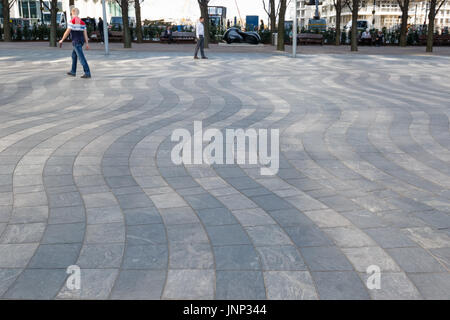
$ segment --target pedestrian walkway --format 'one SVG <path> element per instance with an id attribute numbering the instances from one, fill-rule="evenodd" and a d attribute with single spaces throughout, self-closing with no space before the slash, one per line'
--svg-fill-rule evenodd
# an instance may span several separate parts
<path id="1" fill-rule="evenodd" d="M 98 51 L 86 52 L 94 78 L 87 80 L 65 76 L 71 62 L 67 51 L 55 49 L 0 49 L 0 299 L 450 299 L 450 58 L 442 56 L 356 55 L 304 55 L 296 59 L 269 53 L 209 53 L 210 60 L 194 61 L 191 53 L 131 51 L 114 51 L 107 59 Z M 171 133 L 180 127 L 192 131 L 193 121 L 201 121 L 206 128 L 280 128 L 280 168 L 276 176 L 262 176 L 257 165 L 175 165 L 171 160 Z M 80 290 L 67 287 L 67 267 L 76 265 L 81 269 Z M 382 272 L 379 286 L 369 278 L 368 269 Z"/>

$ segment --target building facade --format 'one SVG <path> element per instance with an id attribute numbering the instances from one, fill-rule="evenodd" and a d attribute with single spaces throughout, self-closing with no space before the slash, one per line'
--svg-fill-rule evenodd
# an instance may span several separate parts
<path id="1" fill-rule="evenodd" d="M 47 7 L 51 6 L 50 1 L 42 1 L 46 4 L 41 7 L 40 1 L 32 0 L 16 0 L 12 8 L 10 14 L 11 18 L 21 18 L 29 21 L 31 25 L 35 23 L 39 23 L 46 20 L 49 11 Z M 102 1 L 100 0 L 75 0 L 74 4 L 80 11 L 80 17 L 85 18 L 89 17 L 98 19 L 98 18 L 103 16 Z M 106 0 L 107 10 L 107 21 L 110 21 L 110 16 L 120 16 L 121 14 L 120 6 L 114 1 Z M 70 8 L 68 0 L 58 1 L 58 6 L 59 12 L 66 14 L 68 18 L 70 15 Z M 130 16 L 134 16 L 134 8 L 130 5 Z"/>
<path id="2" fill-rule="evenodd" d="M 397 0 L 370 0 L 368 1 L 363 1 L 362 6 L 359 11 L 358 20 L 367 20 L 372 24 L 374 28 L 380 29 L 384 27 L 390 28 L 400 24 L 402 14 L 399 6 Z M 413 25 L 428 24 L 429 1 L 411 1 L 409 12 L 408 24 Z M 315 11 L 315 6 L 305 5 L 309 0 L 297 0 L 297 11 L 300 27 L 307 27 L 309 18 L 313 18 Z M 323 2 L 319 7 L 321 18 L 325 18 L 329 27 L 335 27 L 336 21 L 336 11 L 332 0 L 323 0 Z M 436 30 L 440 30 L 446 27 L 450 27 L 450 0 L 443 5 L 443 6 L 437 15 L 435 21 L 435 26 Z M 342 10 L 341 19 L 341 27 L 345 26 L 351 19 L 351 10 L 345 5 Z"/>

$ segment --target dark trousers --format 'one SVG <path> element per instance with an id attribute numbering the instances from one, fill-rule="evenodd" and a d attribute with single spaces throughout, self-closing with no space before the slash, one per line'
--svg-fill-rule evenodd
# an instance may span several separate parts
<path id="1" fill-rule="evenodd" d="M 77 64 L 77 60 L 79 59 L 81 64 L 83 67 L 84 73 L 89 76 L 90 76 L 90 70 L 82 49 L 83 45 L 82 43 L 74 43 L 73 45 L 72 60 L 72 67 L 71 72 L 72 74 L 76 74 Z"/>
<path id="2" fill-rule="evenodd" d="M 204 50 L 204 36 L 199 36 L 198 40 L 197 38 L 197 43 L 195 51 L 195 55 L 193 56 L 197 57 L 199 49 L 200 49 L 201 55 L 203 59 L 205 57 Z"/>

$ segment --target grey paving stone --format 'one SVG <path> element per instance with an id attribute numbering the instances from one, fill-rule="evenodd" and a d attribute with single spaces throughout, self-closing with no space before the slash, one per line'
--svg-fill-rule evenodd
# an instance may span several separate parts
<path id="1" fill-rule="evenodd" d="M 448 289 L 450 285 L 450 275 L 447 271 L 446 273 L 434 273 L 414 274 L 412 273 L 407 275 L 412 281 L 418 289 L 421 294 L 423 298 L 427 299 L 436 300 L 450 300 L 450 293 Z"/>
<path id="2" fill-rule="evenodd" d="M 27 269 L 18 277 L 16 281 L 8 290 L 4 295 L 3 298 L 12 299 L 35 299 L 44 300 L 53 299 L 56 295 L 64 282 L 67 275 L 64 269 Z"/>
<path id="3" fill-rule="evenodd" d="M 169 244 L 170 262 L 170 269 L 214 269 L 214 259 L 211 246 L 209 244 L 197 243 L 188 243 L 177 242 Z"/>
<path id="4" fill-rule="evenodd" d="M 299 247 L 322 246 L 328 246 L 333 244 L 332 242 L 319 228 L 311 226 L 298 225 L 291 227 L 285 227 L 284 229 L 290 237 L 295 244 Z"/>
<path id="5" fill-rule="evenodd" d="M 21 269 L 0 269 L 0 297 L 3 295 L 12 284 L 22 271 Z"/>
<path id="6" fill-rule="evenodd" d="M 324 210 L 303 211 L 304 215 L 310 218 L 315 224 L 321 228 L 347 227 L 351 225 L 350 221 L 342 215 L 330 209 L 322 209 Z"/>
<path id="7" fill-rule="evenodd" d="M 378 247 L 362 247 L 360 248 L 342 248 L 342 250 L 358 272 L 366 272 L 368 267 L 374 265 L 379 267 L 382 272 L 400 272 L 401 270 L 399 266 L 395 262 L 384 250 Z"/>
<path id="8" fill-rule="evenodd" d="M 275 210 L 269 212 L 272 218 L 279 224 L 283 227 L 299 225 L 309 226 L 313 226 L 313 222 L 305 215 L 296 209 L 285 209 L 281 210 Z"/>
<path id="9" fill-rule="evenodd" d="M 50 210 L 48 221 L 49 224 L 67 224 L 81 222 L 85 222 L 85 212 L 84 208 L 80 206 L 74 207 L 52 208 Z"/>
<path id="10" fill-rule="evenodd" d="M 306 271 L 266 271 L 264 274 L 265 283 L 267 290 L 267 298 L 273 300 L 315 300 L 318 298 L 314 284 L 310 274 Z"/>
<path id="11" fill-rule="evenodd" d="M 443 272 L 446 270 L 441 264 L 422 248 L 414 247 L 416 248 L 397 248 L 387 249 L 388 254 L 394 259 L 405 272 Z"/>
<path id="12" fill-rule="evenodd" d="M 0 66 L 0 101 L 4 102 L 0 116 L 0 289 L 15 297 L 71 299 L 146 298 L 184 299 L 254 297 L 290 299 L 304 298 L 308 285 L 306 269 L 320 276 L 318 298 L 365 298 L 359 282 L 355 280 L 355 270 L 364 286 L 367 265 L 377 264 L 382 270 L 382 289 L 368 290 L 371 299 L 412 299 L 446 297 L 450 287 L 448 280 L 450 237 L 450 192 L 448 188 L 450 137 L 448 130 L 447 89 L 440 78 L 449 69 L 446 54 L 429 57 L 414 56 L 414 69 L 407 57 L 385 54 L 396 50 L 387 47 L 366 59 L 347 55 L 303 55 L 301 64 L 291 64 L 287 73 L 282 57 L 263 50 L 259 53 L 227 53 L 215 50 L 213 72 L 223 73 L 224 67 L 244 61 L 241 68 L 227 69 L 227 77 L 216 81 L 202 71 L 203 64 L 189 65 L 191 83 L 173 72 L 185 58 L 177 52 L 112 52 L 109 58 L 122 78 L 92 78 L 92 86 L 86 86 L 78 79 L 58 81 L 58 88 L 66 95 L 58 104 L 52 95 L 35 94 L 50 90 L 55 79 L 45 74 L 43 83 L 32 83 L 15 75 L 26 63 L 30 80 L 50 60 L 57 69 L 67 58 L 67 52 L 34 48 L 24 49 L 17 43 L 1 45 L 0 58 L 8 62 Z M 280 130 L 280 167 L 275 177 L 262 176 L 258 165 L 174 165 L 171 160 L 170 135 L 175 128 L 191 128 L 193 118 L 203 119 L 205 128 L 276 128 Z M 64 261 L 73 255 L 86 271 L 83 290 L 69 292 L 63 283 L 67 274 L 51 278 L 51 269 L 26 269 L 13 284 L 10 279 L 16 275 L 1 270 L 22 270 L 33 259 L 52 268 L 58 264 L 53 255 Z M 370 84 L 370 89 L 344 93 L 309 85 L 308 73 L 320 74 L 326 69 L 326 75 L 340 83 L 369 74 L 384 81 L 382 85 Z M 215 269 L 218 265 L 212 249 L 220 247 L 226 270 L 251 272 L 240 276 L 228 272 L 230 281 L 221 279 L 215 292 Z M 255 77 L 262 61 L 271 62 L 271 75 L 256 76 L 260 81 L 244 88 L 234 81 L 242 72 Z M 283 103 L 277 100 L 286 85 L 282 80 L 274 87 L 267 78 L 297 78 L 301 91 L 283 95 Z M 405 89 L 398 79 L 406 70 L 411 79 L 421 79 L 419 91 L 412 89 L 407 99 L 399 95 Z M 255 252 L 243 254 L 231 248 L 256 249 L 264 276 L 257 270 L 230 270 L 235 265 L 242 267 L 252 263 Z M 99 75 L 110 75 L 109 66 L 95 50 L 88 55 Z M 164 79 L 138 74 L 136 79 L 128 78 L 131 64 L 134 69 L 151 65 L 155 74 L 165 74 Z M 385 93 L 370 106 L 349 103 L 350 99 L 370 96 L 380 89 Z M 88 99 L 82 109 L 67 104 L 81 89 Z M 48 260 L 43 254 L 52 244 L 55 248 L 82 246 L 79 257 L 69 249 L 48 251 Z M 169 275 L 166 292 L 162 293 L 166 271 Z M 298 104 L 300 95 L 308 101 L 307 107 Z M 433 93 L 424 100 L 421 95 L 429 88 Z M 327 67 L 338 61 L 339 70 Z M 423 77 L 425 71 L 438 77 Z M 101 95 L 104 106 L 95 102 Z"/>
<path id="13" fill-rule="evenodd" d="M 223 226 L 207 226 L 206 229 L 209 236 L 211 242 L 213 246 L 232 245 L 251 244 L 250 240 L 240 225 L 227 225 Z"/>
<path id="14" fill-rule="evenodd" d="M 306 270 L 307 268 L 303 260 L 298 251 L 294 246 L 290 245 L 285 245 L 281 246 L 274 246 L 256 247 L 260 257 L 262 265 L 263 270 L 268 271 L 287 271 Z"/>
<path id="15" fill-rule="evenodd" d="M 288 236 L 282 228 L 277 225 L 267 225 L 263 226 L 247 227 L 245 228 L 254 245 L 258 246 L 277 245 L 288 245 L 293 243 Z"/>
<path id="16" fill-rule="evenodd" d="M 310 270 L 315 271 L 349 271 L 354 269 L 344 254 L 336 247 L 331 246 L 329 247 L 306 247 L 301 249 L 301 253 L 310 269 Z"/>
<path id="17" fill-rule="evenodd" d="M 145 224 L 158 223 L 162 223 L 162 220 L 157 209 L 154 207 L 146 207 L 148 208 L 128 209 L 122 211 L 125 217 L 125 221 L 127 225 L 136 225 Z"/>
<path id="18" fill-rule="evenodd" d="M 263 210 L 259 208 L 252 208 L 254 209 L 234 210 L 233 215 L 238 219 L 240 224 L 244 226 L 251 226 L 270 225 L 276 223 L 268 213 Z"/>
<path id="19" fill-rule="evenodd" d="M 168 260 L 168 254 L 167 245 L 139 245 L 135 246 L 128 246 L 125 248 L 125 252 L 122 269 L 144 269 L 163 270 L 167 268 Z"/>
<path id="20" fill-rule="evenodd" d="M 49 194 L 49 206 L 54 208 L 61 207 L 67 207 L 80 206 L 83 204 L 83 200 L 78 192 L 70 192 L 66 193 Z"/>
<path id="21" fill-rule="evenodd" d="M 257 206 L 256 204 L 249 199 L 244 196 L 240 194 L 229 194 L 231 195 L 219 196 L 216 198 L 222 202 L 222 203 L 226 204 L 226 207 L 231 210 L 239 210 L 252 208 L 256 208 Z"/>
<path id="22" fill-rule="evenodd" d="M 199 194 L 197 195 L 184 196 L 184 198 L 190 205 L 190 206 L 196 210 L 212 208 L 220 208 L 224 206 L 214 197 L 208 194 Z"/>
<path id="23" fill-rule="evenodd" d="M 169 242 L 174 242 L 195 243 L 208 243 L 208 239 L 206 233 L 200 224 L 184 224 L 182 225 L 171 225 L 167 226 L 168 238 Z"/>
<path id="24" fill-rule="evenodd" d="M 167 279 L 163 294 L 163 299 L 197 299 L 201 300 L 212 299 L 214 298 L 214 270 L 192 270 L 186 269 L 184 270 L 168 270 Z"/>
<path id="25" fill-rule="evenodd" d="M 184 207 L 186 206 L 186 202 L 181 197 L 174 193 L 167 193 L 165 194 L 161 194 L 153 195 L 150 197 L 153 202 L 158 209 L 173 208 L 180 207 Z"/>
<path id="26" fill-rule="evenodd" d="M 111 193 L 97 193 L 93 194 L 85 195 L 83 198 L 86 208 L 94 208 L 109 207 L 117 205 L 117 201 L 113 194 Z"/>
<path id="27" fill-rule="evenodd" d="M 115 223 L 113 222 L 123 222 L 123 214 L 121 210 L 118 206 L 114 206 L 114 207 L 92 208 L 87 209 L 86 211 L 87 223 L 90 224 Z"/>
<path id="28" fill-rule="evenodd" d="M 3 259 L 0 259 L 0 268 L 24 268 L 28 263 L 38 246 L 38 243 L 31 243 L 27 244 L 0 244 L 0 255 Z"/>
<path id="29" fill-rule="evenodd" d="M 11 223 L 28 223 L 47 222 L 48 216 L 48 211 L 49 211 L 47 206 L 40 207 L 31 207 L 15 208 L 13 214 L 11 218 Z M 1 222 L 1 217 L 0 220 Z"/>
<path id="30" fill-rule="evenodd" d="M 238 245 L 236 246 L 228 246 L 214 247 L 214 254 L 216 266 L 216 270 L 257 270 L 261 269 L 259 258 L 253 246 L 247 245 Z"/>
<path id="31" fill-rule="evenodd" d="M 166 278 L 166 272 L 158 270 L 122 270 L 118 276 L 111 294 L 111 299 L 128 300 L 153 300 L 160 299 L 161 297 Z"/>
<path id="32" fill-rule="evenodd" d="M 438 230 L 435 230 L 428 227 L 419 227 L 417 228 L 408 228 L 401 230 L 404 234 L 424 248 L 429 249 L 450 247 L 450 236 Z"/>
<path id="33" fill-rule="evenodd" d="M 82 248 L 78 259 L 77 264 L 80 268 L 85 269 L 112 268 L 118 268 L 120 267 L 124 251 L 124 244 L 85 244 Z"/>
<path id="34" fill-rule="evenodd" d="M 202 209 L 198 210 L 197 213 L 201 220 L 203 224 L 210 226 L 221 225 L 237 224 L 237 221 L 231 212 L 227 208 L 223 208 Z"/>
<path id="35" fill-rule="evenodd" d="M 311 274 L 316 284 L 320 299 L 331 300 L 363 300 L 370 299 L 370 297 L 365 286 L 356 272 L 352 271 L 330 271 L 326 272 L 315 272 Z"/>
<path id="36" fill-rule="evenodd" d="M 77 260 L 81 248 L 81 244 L 43 244 L 39 246 L 30 262 L 29 267 L 30 268 L 47 269 L 64 268 L 64 269 L 71 265 L 74 265 Z"/>
<path id="37" fill-rule="evenodd" d="M 267 211 L 285 209 L 289 209 L 293 206 L 281 198 L 275 195 L 272 194 L 270 195 L 255 196 L 251 197 L 251 200 L 255 202 L 258 206 Z"/>
<path id="38" fill-rule="evenodd" d="M 362 231 L 357 228 L 350 226 L 346 226 L 348 227 L 344 227 L 328 228 L 322 229 L 338 246 L 342 248 L 347 247 L 363 247 L 374 246 L 377 244 L 373 240 Z"/>
<path id="39" fill-rule="evenodd" d="M 153 205 L 152 201 L 148 198 L 148 196 L 143 193 L 138 193 L 140 194 L 136 194 L 118 195 L 116 196 L 120 206 L 124 209 L 143 208 L 148 207 Z"/>
<path id="40" fill-rule="evenodd" d="M 79 243 L 83 241 L 86 225 L 83 223 L 67 223 L 65 224 L 58 224 L 48 225 L 46 229 L 41 242 L 45 244 L 60 243 Z"/>
<path id="41" fill-rule="evenodd" d="M 216 271 L 216 299 L 227 300 L 258 300 L 266 298 L 263 275 L 258 271 Z"/>
<path id="42" fill-rule="evenodd" d="M 29 223 L 27 224 L 11 224 L 7 226 L 4 232 L 0 238 L 0 243 L 28 243 L 39 242 L 45 229 L 45 223 Z"/>
<path id="43" fill-rule="evenodd" d="M 199 223 L 199 220 L 192 208 L 188 207 L 182 207 L 178 208 L 174 208 L 162 209 L 159 211 L 164 221 L 164 224 L 167 225 L 186 224 Z"/>
<path id="44" fill-rule="evenodd" d="M 86 243 L 125 243 L 125 228 L 123 223 L 109 223 L 107 224 L 103 224 L 87 225 L 86 230 Z"/>
<path id="45" fill-rule="evenodd" d="M 450 248 L 439 248 L 435 249 L 431 249 L 430 252 L 434 258 L 438 261 L 448 269 L 450 268 Z"/>
<path id="46" fill-rule="evenodd" d="M 375 228 L 371 229 L 366 229 L 365 232 L 373 239 L 383 248 L 392 248 L 409 247 L 413 247 L 417 246 L 417 244 L 398 230 L 394 228 Z"/>
<path id="47" fill-rule="evenodd" d="M 145 225 L 127 226 L 126 231 L 126 238 L 127 244 L 132 245 L 158 244 L 163 244 L 167 242 L 165 229 L 163 224 L 148 224 L 150 225 Z"/>

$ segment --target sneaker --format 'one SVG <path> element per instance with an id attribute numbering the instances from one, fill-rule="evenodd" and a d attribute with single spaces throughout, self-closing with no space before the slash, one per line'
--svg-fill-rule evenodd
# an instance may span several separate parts
<path id="1" fill-rule="evenodd" d="M 85 75 L 81 76 L 81 78 L 86 79 L 88 79 L 92 77 L 89 75 L 83 74 Z"/>
<path id="2" fill-rule="evenodd" d="M 208 59 L 208 57 L 202 57 L 202 59 Z"/>
<path id="3" fill-rule="evenodd" d="M 74 77 L 77 75 L 71 72 L 67 72 L 67 75 Z"/>
<path id="4" fill-rule="evenodd" d="M 195 56 L 194 59 L 199 59 L 199 58 Z"/>

